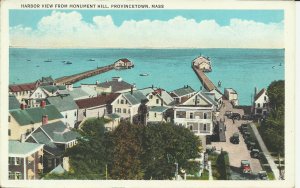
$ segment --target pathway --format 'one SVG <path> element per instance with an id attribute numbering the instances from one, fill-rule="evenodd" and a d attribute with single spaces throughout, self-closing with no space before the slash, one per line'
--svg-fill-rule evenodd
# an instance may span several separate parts
<path id="1" fill-rule="evenodd" d="M 274 161 L 263 141 L 255 125 L 256 124 L 251 123 L 251 128 L 252 128 L 254 133 L 261 148 L 261 149 L 265 156 L 274 174 L 276 180 L 278 180 L 280 176 L 280 174 L 279 170 L 274 162 Z"/>

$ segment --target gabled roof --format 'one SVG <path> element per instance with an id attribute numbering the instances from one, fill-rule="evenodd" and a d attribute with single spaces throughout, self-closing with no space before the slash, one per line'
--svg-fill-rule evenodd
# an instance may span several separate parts
<path id="1" fill-rule="evenodd" d="M 151 92 L 154 95 L 158 95 L 159 97 L 159 98 L 163 99 L 163 100 L 167 105 L 171 104 L 174 100 L 170 94 L 166 91 L 165 90 L 160 88 L 155 88 L 150 87 L 146 88 L 138 90 L 138 91 L 142 92 L 145 96 L 148 96 Z"/>
<path id="2" fill-rule="evenodd" d="M 14 96 L 16 95 L 9 94 L 9 110 L 18 109 L 20 108 L 20 104 L 16 97 Z"/>
<path id="3" fill-rule="evenodd" d="M 218 105 L 218 104 L 215 100 L 215 94 L 201 92 L 199 93 L 206 98 L 210 103 L 214 105 Z"/>
<path id="4" fill-rule="evenodd" d="M 131 105 L 140 104 L 142 100 L 148 100 L 147 98 L 142 92 L 138 91 L 133 91 L 131 95 L 131 92 L 129 92 L 123 93 L 123 95 L 128 101 Z"/>
<path id="5" fill-rule="evenodd" d="M 171 92 L 172 93 L 179 97 L 187 95 L 192 93 L 196 91 L 195 90 L 189 86 L 185 86 L 185 87 L 177 89 Z"/>
<path id="6" fill-rule="evenodd" d="M 82 88 L 74 88 L 70 91 L 59 91 L 60 94 L 68 94 L 75 100 L 82 98 L 87 98 L 92 97 L 89 93 L 85 92 Z"/>
<path id="7" fill-rule="evenodd" d="M 10 155 L 21 156 L 26 156 L 30 155 L 43 148 L 43 144 L 38 144 L 34 143 L 24 142 L 9 140 L 9 157 Z"/>
<path id="8" fill-rule="evenodd" d="M 164 112 L 170 108 L 163 106 L 157 106 L 152 108 L 148 111 L 155 112 Z"/>
<path id="9" fill-rule="evenodd" d="M 117 61 L 121 60 L 119 61 L 128 62 L 132 62 L 130 60 L 126 58 L 121 58 L 123 59 L 120 59 Z"/>
<path id="10" fill-rule="evenodd" d="M 91 97 L 96 97 L 97 95 L 97 93 L 93 88 L 89 87 L 81 87 L 81 89 L 85 92 Z"/>
<path id="11" fill-rule="evenodd" d="M 40 87 L 50 93 L 52 93 L 53 91 L 53 93 L 59 90 L 65 90 L 66 88 L 66 86 L 64 85 L 55 86 L 53 85 L 45 85 L 47 86 L 42 86 Z"/>
<path id="12" fill-rule="evenodd" d="M 32 108 L 27 108 L 23 110 L 20 109 L 8 111 L 11 115 L 21 126 L 36 123 L 42 122 L 42 118 L 44 115 L 48 115 L 48 120 L 60 119 L 64 117 L 61 114 L 54 105 L 46 105 L 45 108 L 38 107 Z"/>
<path id="13" fill-rule="evenodd" d="M 57 108 L 59 112 L 63 112 L 65 111 L 78 109 L 78 107 L 74 100 L 73 99 L 70 95 L 58 95 L 60 96 L 56 96 L 48 97 L 46 100 L 48 103 L 53 105 Z"/>
<path id="14" fill-rule="evenodd" d="M 81 136 L 80 134 L 70 129 L 61 121 L 56 121 L 58 122 L 48 123 L 50 124 L 43 125 L 36 130 L 31 136 L 33 136 L 36 141 L 40 143 L 43 143 L 49 146 L 54 145 L 49 143 L 67 143 L 71 141 L 75 140 Z"/>
<path id="15" fill-rule="evenodd" d="M 43 77 L 39 80 L 43 83 L 53 83 L 54 81 L 52 77 L 50 76 L 48 77 Z"/>
<path id="16" fill-rule="evenodd" d="M 212 99 L 204 93 L 200 91 L 199 92 L 192 96 L 188 98 L 188 99 L 181 102 L 180 106 L 186 106 L 186 105 L 191 99 L 196 97 L 197 96 L 198 96 L 205 100 L 208 104 L 209 105 L 200 105 L 203 106 L 210 106 L 217 105 L 217 103 Z M 194 106 L 196 105 L 187 105 L 190 106 Z M 197 106 L 200 106 L 199 103 Z"/>
<path id="17" fill-rule="evenodd" d="M 113 80 L 111 81 L 103 82 L 98 84 L 98 87 L 108 88 L 111 87 L 112 92 L 116 92 L 129 89 L 132 89 L 130 88 L 134 86 L 124 81 Z"/>
<path id="18" fill-rule="evenodd" d="M 9 91 L 12 92 L 30 91 L 35 90 L 38 84 L 37 83 L 37 82 L 33 83 L 29 83 L 19 84 L 9 85 Z"/>
<path id="19" fill-rule="evenodd" d="M 96 97 L 84 99 L 77 100 L 75 101 L 79 109 L 88 108 L 98 106 L 109 104 L 110 104 L 121 94 L 116 93 L 112 93 L 112 94 L 101 95 Z"/>
<path id="20" fill-rule="evenodd" d="M 266 91 L 266 89 L 264 88 L 262 89 L 261 89 L 259 93 L 256 95 L 254 100 L 256 101 L 259 97 L 260 99 L 260 95 L 261 97 Z"/>

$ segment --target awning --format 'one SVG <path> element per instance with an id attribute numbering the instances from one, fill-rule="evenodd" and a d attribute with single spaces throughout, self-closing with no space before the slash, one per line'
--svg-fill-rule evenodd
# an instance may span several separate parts
<path id="1" fill-rule="evenodd" d="M 28 158 L 29 163 L 30 162 L 34 161 L 34 158 L 30 155 Z"/>
<path id="2" fill-rule="evenodd" d="M 40 163 L 38 163 L 38 169 L 41 170 L 43 169 L 43 165 Z"/>

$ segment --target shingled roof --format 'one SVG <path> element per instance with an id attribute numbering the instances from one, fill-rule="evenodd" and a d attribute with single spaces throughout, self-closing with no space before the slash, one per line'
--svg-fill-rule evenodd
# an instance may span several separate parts
<path id="1" fill-rule="evenodd" d="M 78 107 L 74 100 L 73 99 L 70 95 L 60 95 L 58 96 L 48 97 L 46 100 L 48 103 L 54 105 L 58 110 L 60 112 L 71 110 L 78 109 Z"/>
<path id="2" fill-rule="evenodd" d="M 123 93 L 123 95 L 128 101 L 131 105 L 133 105 L 141 103 L 142 100 L 148 100 L 147 98 L 142 92 L 138 91 L 132 91 L 132 93 L 130 92 Z"/>
<path id="3" fill-rule="evenodd" d="M 35 90 L 37 88 L 38 84 L 37 82 L 33 83 L 29 83 L 19 84 L 9 85 L 9 91 L 12 92 L 30 91 Z"/>
<path id="4" fill-rule="evenodd" d="M 177 89 L 171 92 L 172 93 L 179 97 L 187 95 L 192 93 L 196 91 L 195 90 L 189 86 L 185 86 L 185 87 Z"/>
<path id="5" fill-rule="evenodd" d="M 18 109 L 20 108 L 20 104 L 16 97 L 15 96 L 15 95 L 10 94 L 9 97 L 9 110 Z"/>
<path id="6" fill-rule="evenodd" d="M 20 109 L 8 111 L 11 115 L 21 126 L 30 124 L 42 122 L 42 118 L 44 115 L 48 115 L 48 119 L 49 121 L 51 120 L 63 118 L 63 117 L 54 105 L 46 105 L 45 108 L 38 107 L 34 108 L 27 108 L 23 110 Z"/>
<path id="7" fill-rule="evenodd" d="M 103 82 L 98 84 L 99 87 L 107 88 L 111 87 L 112 92 L 116 92 L 129 89 L 132 89 L 130 88 L 134 86 L 124 81 L 113 80 L 111 81 Z"/>
<path id="8" fill-rule="evenodd" d="M 77 105 L 80 109 L 84 108 L 88 108 L 98 106 L 109 104 L 113 102 L 120 94 L 116 93 L 112 93 L 112 94 L 101 95 L 96 97 L 84 99 L 79 100 L 75 101 Z"/>
<path id="9" fill-rule="evenodd" d="M 19 156 L 26 156 L 30 155 L 35 152 L 43 148 L 43 146 L 42 144 L 38 144 L 34 143 L 24 142 L 9 140 L 9 157 L 10 155 Z"/>

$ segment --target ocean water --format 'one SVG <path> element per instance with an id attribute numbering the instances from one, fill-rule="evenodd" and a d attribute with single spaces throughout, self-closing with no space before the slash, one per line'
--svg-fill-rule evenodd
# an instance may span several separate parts
<path id="1" fill-rule="evenodd" d="M 31 82 L 35 81 L 43 76 L 52 76 L 52 78 L 56 78 L 77 73 L 96 68 L 98 66 L 102 66 L 110 64 L 121 58 L 127 58 L 135 63 L 135 68 L 127 70 L 113 70 L 106 73 L 85 79 L 75 84 L 76 87 L 82 83 L 94 83 L 97 81 L 102 82 L 110 79 L 114 76 L 119 76 L 129 83 L 134 83 L 139 88 L 148 87 L 152 85 L 171 91 L 188 84 L 196 90 L 200 90 L 201 84 L 191 67 L 191 61 L 201 54 L 205 56 L 209 56 L 212 62 L 212 72 L 206 74 L 217 86 L 218 81 L 222 82 L 221 92 L 226 87 L 234 88 L 238 92 L 240 104 L 245 105 L 251 104 L 251 97 L 256 86 L 259 90 L 264 87 L 266 88 L 272 81 L 277 80 L 284 79 L 284 49 L 25 49 L 11 48 L 9 58 L 9 80 L 10 84 Z M 61 61 L 71 61 L 73 64 L 67 65 Z M 148 73 L 150 76 L 138 76 L 142 73 Z M 53 62 L 43 62 L 49 59 Z M 95 59 L 95 61 L 87 61 L 90 59 Z"/>

